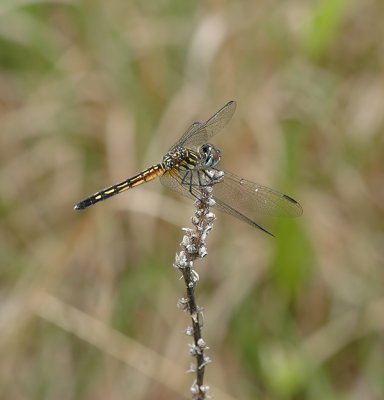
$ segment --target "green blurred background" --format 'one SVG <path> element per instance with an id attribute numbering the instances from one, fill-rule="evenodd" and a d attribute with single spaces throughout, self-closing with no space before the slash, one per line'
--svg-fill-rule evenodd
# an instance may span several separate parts
<path id="1" fill-rule="evenodd" d="M 73 204 L 93 192 L 121 180 L 158 161 L 191 122 L 206 119 L 229 100 L 234 99 L 239 105 L 231 124 L 213 141 L 222 149 L 224 168 L 292 195 L 300 201 L 305 211 L 301 219 L 274 222 L 275 240 L 219 212 L 209 240 L 209 256 L 197 265 L 201 280 L 197 293 L 199 305 L 205 308 L 204 334 L 213 363 L 207 367 L 206 380 L 217 399 L 384 399 L 384 235 L 384 135 L 384 4 L 381 0 L 255 1 L 76 1 L 1 0 L 0 5 L 0 263 L 1 305 L 0 314 L 0 392 L 3 399 L 188 399 L 193 376 L 185 374 L 190 362 L 184 329 L 190 321 L 175 305 L 184 293 L 183 285 L 172 265 L 182 235 L 180 227 L 189 225 L 194 205 L 162 189 L 160 182 L 149 183 L 81 213 L 72 211 Z"/>

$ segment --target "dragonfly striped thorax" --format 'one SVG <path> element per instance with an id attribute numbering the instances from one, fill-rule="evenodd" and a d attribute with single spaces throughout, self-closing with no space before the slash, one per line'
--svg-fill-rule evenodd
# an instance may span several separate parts
<path id="1" fill-rule="evenodd" d="M 197 168 L 206 169 L 214 167 L 221 160 L 221 152 L 212 145 L 207 143 L 199 147 L 197 152 L 180 146 L 177 146 L 168 152 L 163 158 L 162 163 L 166 171 L 175 168 L 180 171 L 187 170 L 192 170 Z"/>

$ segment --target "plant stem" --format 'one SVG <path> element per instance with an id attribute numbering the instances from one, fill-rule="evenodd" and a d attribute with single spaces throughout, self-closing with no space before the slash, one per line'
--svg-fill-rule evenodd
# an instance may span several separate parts
<path id="1" fill-rule="evenodd" d="M 174 267 L 178 269 L 182 274 L 186 288 L 187 297 L 179 299 L 178 307 L 189 313 L 191 317 L 192 325 L 188 327 L 185 331 L 188 336 L 193 336 L 193 344 L 190 344 L 190 354 L 196 359 L 196 363 L 192 365 L 189 371 L 196 373 L 196 378 L 191 387 L 191 391 L 193 400 L 202 400 L 207 399 L 209 387 L 204 384 L 204 380 L 205 366 L 212 360 L 203 353 L 208 347 L 202 337 L 203 315 L 203 309 L 198 306 L 195 297 L 195 289 L 199 280 L 199 276 L 194 269 L 194 260 L 207 256 L 206 239 L 212 229 L 215 216 L 209 209 L 215 205 L 212 193 L 213 192 L 212 185 L 222 180 L 224 175 L 221 171 L 210 171 L 210 179 L 208 185 L 199 187 L 199 197 L 195 202 L 196 210 L 192 222 L 196 229 L 183 228 L 184 234 L 181 244 L 181 251 L 176 255 Z"/>

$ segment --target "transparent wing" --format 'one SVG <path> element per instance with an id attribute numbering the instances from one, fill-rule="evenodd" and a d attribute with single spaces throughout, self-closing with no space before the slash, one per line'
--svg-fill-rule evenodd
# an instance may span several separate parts
<path id="1" fill-rule="evenodd" d="M 301 215 L 303 211 L 299 203 L 288 195 L 239 177 L 229 172 L 224 171 L 224 181 L 214 185 L 214 197 L 234 208 L 253 220 L 256 216 L 264 215 L 282 217 L 297 217 Z"/>
<path id="2" fill-rule="evenodd" d="M 203 124 L 200 122 L 195 122 L 191 124 L 191 125 L 185 132 L 179 140 L 174 144 L 170 150 L 178 146 L 182 146 L 189 137 L 192 136 L 200 131 Z"/>
<path id="3" fill-rule="evenodd" d="M 175 169 L 173 170 L 166 171 L 164 175 L 160 177 L 160 180 L 162 184 L 166 187 L 179 193 L 185 196 L 190 198 L 194 198 L 194 196 L 190 193 L 189 188 L 189 183 L 187 184 L 182 184 L 183 176 L 180 171 L 179 171 Z M 193 190 L 196 190 L 198 188 L 193 187 Z M 198 192 L 195 193 L 198 194 Z"/>
<path id="4" fill-rule="evenodd" d="M 183 176 L 177 169 L 172 171 L 167 171 L 160 179 L 163 185 L 187 197 L 192 198 L 199 198 L 201 195 L 199 189 L 199 180 L 198 175 L 196 170 L 194 171 L 192 176 L 193 180 L 192 182 L 188 180 L 183 184 L 181 184 L 185 176 Z M 254 227 L 259 229 L 272 236 L 274 235 L 257 223 L 240 212 L 225 202 L 219 199 L 214 196 L 216 203 L 216 208 L 245 222 Z M 219 183 L 214 186 L 221 185 Z M 203 173 L 201 170 L 199 173 Z M 215 194 L 215 188 L 214 191 Z"/>
<path id="5" fill-rule="evenodd" d="M 208 120 L 204 123 L 198 122 L 193 123 L 173 147 L 180 146 L 188 147 L 197 149 L 201 144 L 207 143 L 209 139 L 218 133 L 229 122 L 233 115 L 235 111 L 236 107 L 236 102 L 230 101 L 222 108 L 217 112 Z"/>
<path id="6" fill-rule="evenodd" d="M 243 179 L 225 171 L 224 181 L 214 185 L 213 190 L 214 198 L 217 204 L 217 208 L 239 219 L 272 235 L 255 220 L 262 215 L 293 217 L 298 216 L 302 214 L 302 208 L 295 200 L 286 195 L 271 189 Z M 160 178 L 162 183 L 167 187 L 190 198 L 199 197 L 200 194 L 199 187 L 201 180 L 198 174 L 203 174 L 205 170 L 190 170 L 189 172 L 173 170 L 166 173 Z"/>

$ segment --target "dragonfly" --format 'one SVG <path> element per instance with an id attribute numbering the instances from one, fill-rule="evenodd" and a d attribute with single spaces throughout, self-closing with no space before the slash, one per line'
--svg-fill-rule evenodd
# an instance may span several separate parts
<path id="1" fill-rule="evenodd" d="M 199 198 L 201 194 L 201 187 L 210 185 L 211 175 L 209 171 L 223 171 L 223 179 L 213 185 L 213 197 L 217 208 L 272 236 L 275 236 L 255 220 L 264 215 L 283 217 L 299 217 L 303 211 L 301 205 L 293 198 L 280 192 L 242 178 L 216 167 L 221 159 L 221 151 L 208 141 L 223 129 L 231 119 L 236 109 L 236 101 L 230 101 L 205 122 L 194 122 L 163 157 L 161 162 L 146 169 L 134 176 L 97 192 L 75 204 L 74 209 L 81 210 L 142 184 L 159 178 L 163 185 L 188 197 Z"/>

